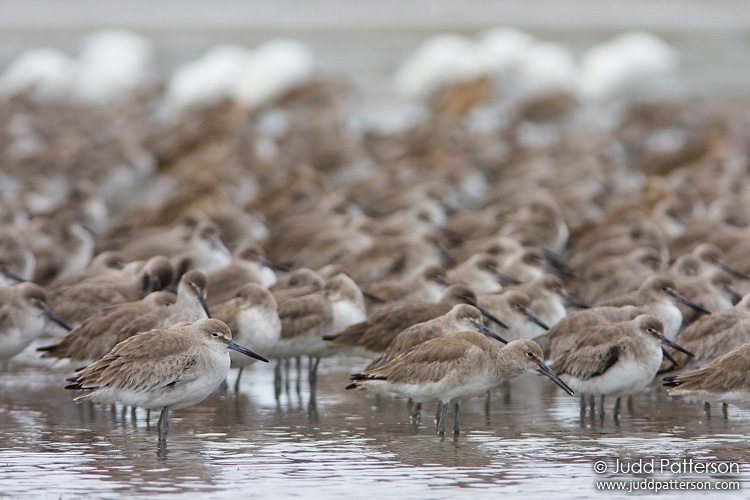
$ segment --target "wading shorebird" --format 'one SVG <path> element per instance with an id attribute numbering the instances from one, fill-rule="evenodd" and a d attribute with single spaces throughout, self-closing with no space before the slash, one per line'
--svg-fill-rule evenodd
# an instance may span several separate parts
<path id="1" fill-rule="evenodd" d="M 461 400 L 484 394 L 491 389 L 526 372 L 538 372 L 548 377 L 572 396 L 573 392 L 544 362 L 541 346 L 530 340 L 516 340 L 500 348 L 483 334 L 471 331 L 429 340 L 416 346 L 380 367 L 351 375 L 352 383 L 345 388 L 361 388 L 388 393 L 392 392 L 408 397 L 417 402 L 438 401 L 442 404 L 438 426 L 438 434 L 444 435 L 448 405 L 454 404 L 454 433 L 458 434 L 460 430 L 458 415 Z"/>
<path id="2" fill-rule="evenodd" d="M 700 318 L 683 329 L 678 336 L 681 345 L 695 354 L 695 363 L 702 365 L 743 345 L 750 342 L 750 293 L 730 309 L 722 310 Z M 681 353 L 675 353 L 675 360 L 684 368 L 688 361 L 687 356 Z M 672 368 L 662 366 L 666 369 Z"/>
<path id="3" fill-rule="evenodd" d="M 712 314 L 708 310 L 680 295 L 675 288 L 675 283 L 671 276 L 664 274 L 656 274 L 644 280 L 637 290 L 613 298 L 596 304 L 600 306 L 620 306 L 631 305 L 642 308 L 647 312 L 656 316 L 663 322 L 664 334 L 668 339 L 673 340 L 676 336 L 683 322 L 683 316 L 676 303 L 683 304 L 705 314 Z"/>
<path id="4" fill-rule="evenodd" d="M 209 317 L 205 296 L 206 279 L 205 274 L 197 270 L 191 270 L 184 274 L 180 281 L 176 298 L 169 292 L 151 293 L 141 301 L 118 304 L 93 316 L 71 331 L 54 344 L 38 349 L 47 353 L 43 357 L 69 358 L 79 361 L 100 359 L 120 342 L 139 333 L 159 328 L 169 328 L 181 322 L 191 323 Z M 100 319 L 105 323 L 98 327 Z M 129 308 L 132 314 L 126 313 Z"/>
<path id="5" fill-rule="evenodd" d="M 160 440 L 166 439 L 168 428 L 168 417 L 170 409 L 180 409 L 199 403 L 215 390 L 225 378 L 230 368 L 229 349 L 268 363 L 266 358 L 234 342 L 228 326 L 217 319 L 204 319 L 191 324 L 183 324 L 167 330 L 151 330 L 130 338 L 118 344 L 105 356 L 77 372 L 76 376 L 67 379 L 70 383 L 65 389 L 78 389 L 88 391 L 74 399 L 78 403 L 85 401 L 110 404 L 120 403 L 129 406 L 161 410 L 158 426 Z"/>
<path id="6" fill-rule="evenodd" d="M 396 336 L 402 331 L 410 326 L 430 320 L 449 312 L 454 305 L 463 303 L 472 305 L 481 311 L 484 316 L 507 328 L 507 325 L 491 313 L 477 304 L 477 298 L 473 291 L 465 285 L 456 284 L 447 287 L 439 303 L 408 302 L 388 304 L 380 308 L 372 314 L 364 321 L 354 324 L 337 333 L 323 337 L 332 348 L 342 349 L 346 352 L 367 357 L 377 356 L 385 351 Z"/>
<path id="7" fill-rule="evenodd" d="M 695 400 L 729 403 L 747 409 L 750 405 L 750 379 L 747 375 L 750 368 L 750 344 L 745 344 L 715 359 L 699 370 L 663 379 L 668 390 L 670 396 L 682 396 Z"/>
<path id="8" fill-rule="evenodd" d="M 0 288 L 0 359 L 3 363 L 18 354 L 43 333 L 48 320 L 70 328 L 61 320 L 47 307 L 45 291 L 41 286 L 29 282 L 25 282 Z"/>
<path id="9" fill-rule="evenodd" d="M 247 283 L 254 282 L 269 288 L 277 282 L 277 277 L 273 269 L 283 269 L 266 259 L 264 251 L 260 246 L 253 244 L 244 244 L 236 249 L 229 264 L 209 274 L 208 278 L 207 299 L 210 306 L 223 303 L 233 298 L 241 287 Z"/>
<path id="10" fill-rule="evenodd" d="M 500 293 L 486 294 L 477 296 L 479 305 L 496 316 L 502 318 L 508 329 L 507 337 L 513 340 L 524 338 L 533 339 L 549 330 L 549 326 L 537 317 L 531 309 L 533 301 L 530 295 L 521 289 L 511 289 Z"/>
<path id="11" fill-rule="evenodd" d="M 89 363 L 101 357 L 112 349 L 115 345 L 129 336 L 120 336 L 120 331 L 137 318 L 144 317 L 156 309 L 166 307 L 175 303 L 176 296 L 170 292 L 158 291 L 150 294 L 138 301 L 131 301 L 106 307 L 95 314 L 67 333 L 53 344 L 39 347 L 37 351 L 43 352 L 42 358 L 54 358 L 59 359 L 68 358 L 76 362 Z"/>
<path id="12" fill-rule="evenodd" d="M 271 292 L 258 283 L 248 283 L 237 292 L 235 297 L 213 308 L 214 317 L 226 323 L 232 332 L 233 338 L 244 345 L 250 345 L 264 353 L 268 358 L 273 359 L 283 357 L 286 347 L 280 339 L 282 327 L 276 300 Z M 231 365 L 240 369 L 235 384 L 235 392 L 239 389 L 240 381 L 244 368 L 255 361 L 251 358 L 235 353 L 230 353 Z"/>
<path id="13" fill-rule="evenodd" d="M 652 382 L 662 362 L 662 343 L 689 354 L 689 352 L 669 340 L 663 334 L 665 329 L 660 319 L 651 314 L 643 314 L 630 321 L 611 324 L 603 324 L 583 329 L 578 332 L 578 341 L 574 343 L 567 343 L 567 350 L 558 353 L 552 352 L 550 356 L 556 359 L 552 365 L 562 378 L 581 395 L 581 413 L 585 412 L 585 395 L 589 395 L 592 416 L 595 396 L 600 394 L 599 416 L 604 417 L 604 395 L 617 395 L 613 413 L 618 414 L 621 396 L 633 394 L 645 388 Z"/>
<path id="14" fill-rule="evenodd" d="M 448 313 L 433 319 L 412 326 L 402 331 L 395 337 L 381 357 L 367 366 L 366 370 L 370 370 L 388 363 L 411 348 L 430 339 L 455 334 L 464 331 L 477 331 L 504 344 L 509 342 L 485 326 L 481 312 L 476 308 L 467 304 L 456 304 Z"/>

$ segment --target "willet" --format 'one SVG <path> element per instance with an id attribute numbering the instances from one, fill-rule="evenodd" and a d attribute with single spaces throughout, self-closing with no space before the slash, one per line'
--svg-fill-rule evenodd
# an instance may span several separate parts
<path id="1" fill-rule="evenodd" d="M 669 262 L 669 252 L 665 238 L 656 225 L 647 220 L 636 220 L 634 221 L 598 226 L 578 240 L 573 250 L 573 254 L 567 263 L 579 274 L 592 262 L 598 262 L 612 256 L 624 256 L 634 250 L 646 247 L 657 250 L 658 254 L 654 254 L 658 269 L 663 267 Z"/>
<path id="2" fill-rule="evenodd" d="M 33 281 L 45 285 L 49 284 L 56 279 L 75 274 L 84 270 L 93 256 L 94 248 L 94 236 L 79 223 L 63 223 L 48 217 L 38 217 L 27 224 L 28 231 L 24 235 L 34 255 L 35 263 Z"/>
<path id="3" fill-rule="evenodd" d="M 366 370 L 370 370 L 383 365 L 389 362 L 402 353 L 413 347 L 430 339 L 450 335 L 464 331 L 476 331 L 505 344 L 509 342 L 485 326 L 481 312 L 476 307 L 466 304 L 456 304 L 448 313 L 433 319 L 412 326 L 400 332 L 392 341 L 381 357 L 367 366 Z"/>
<path id="4" fill-rule="evenodd" d="M 664 378 L 664 386 L 669 387 L 668 391 L 671 396 L 683 396 L 693 400 L 698 400 L 729 403 L 745 408 L 750 407 L 750 381 L 747 375 L 750 365 L 750 344 L 745 344 L 713 360 L 701 369 L 671 377 Z"/>
<path id="5" fill-rule="evenodd" d="M 274 295 L 278 305 L 291 298 L 299 297 L 320 291 L 325 287 L 325 279 L 316 272 L 308 268 L 303 267 L 292 271 L 287 278 L 276 283 L 270 290 Z"/>
<path id="6" fill-rule="evenodd" d="M 66 326 L 47 306 L 45 290 L 35 283 L 25 282 L 0 288 L 0 340 L 0 359 L 6 361 L 19 353 L 44 332 L 45 323 L 48 319 Z"/>
<path id="7" fill-rule="evenodd" d="M 542 276 L 547 272 L 548 268 L 541 250 L 531 247 L 525 247 L 521 253 L 513 257 L 502 263 L 500 271 L 505 275 L 516 281 L 521 282 L 529 281 Z"/>
<path id="8" fill-rule="evenodd" d="M 386 350 L 393 339 L 401 331 L 413 325 L 435 318 L 448 312 L 454 305 L 462 303 L 478 307 L 477 298 L 473 291 L 467 286 L 457 284 L 447 287 L 439 303 L 406 302 L 389 304 L 380 308 L 369 316 L 367 320 L 352 325 L 346 329 L 324 337 L 330 344 L 332 348 L 344 349 L 368 357 L 377 356 Z M 478 309 L 485 315 L 502 326 L 506 326 L 502 321 L 479 306 Z"/>
<path id="9" fill-rule="evenodd" d="M 532 339 L 545 333 L 550 328 L 547 324 L 538 318 L 530 308 L 532 304 L 532 299 L 530 295 L 521 289 L 512 289 L 498 293 L 492 294 L 478 295 L 477 300 L 479 305 L 501 319 L 507 326 L 509 338 L 513 340 L 525 338 Z"/>
<path id="10" fill-rule="evenodd" d="M 310 356 L 309 381 L 313 387 L 316 380 L 318 363 L 321 357 L 330 353 L 328 344 L 324 341 L 324 337 L 364 320 L 366 316 L 364 302 L 361 291 L 354 281 L 342 272 L 328 279 L 323 291 L 288 300 L 278 306 L 278 314 L 282 325 L 281 338 L 285 343 L 285 353 L 279 354 L 279 358 L 291 358 L 301 356 Z"/>
<path id="11" fill-rule="evenodd" d="M 234 297 L 240 288 L 247 283 L 253 282 L 269 288 L 277 282 L 277 277 L 273 270 L 277 266 L 265 258 L 265 254 L 262 248 L 254 244 L 246 244 L 237 248 L 232 255 L 232 260 L 228 265 L 213 272 L 208 275 L 208 284 L 207 295 L 209 305 L 220 304 Z"/>
<path id="12" fill-rule="evenodd" d="M 36 260 L 33 252 L 24 238 L 17 229 L 10 225 L 5 225 L 0 232 L 0 255 L 2 255 L 2 273 L 0 273 L 0 285 L 29 280 L 33 278 L 36 264 Z"/>
<path id="13" fill-rule="evenodd" d="M 674 278 L 676 286 L 684 297 L 710 311 L 715 312 L 731 308 L 741 296 L 735 289 L 731 275 L 717 268 L 710 268 L 699 275 L 687 276 L 678 276 Z M 689 324 L 701 317 L 702 313 L 688 306 L 677 303 L 684 317 L 683 325 Z"/>
<path id="14" fill-rule="evenodd" d="M 575 269 L 576 281 L 574 291 L 584 301 L 593 302 L 609 300 L 618 295 L 636 290 L 644 281 L 656 273 L 663 271 L 667 268 L 662 265 L 661 254 L 658 250 L 650 247 L 642 247 L 631 250 L 628 254 L 608 257 L 595 261 L 585 263 L 584 267 Z"/>
<path id="15" fill-rule="evenodd" d="M 558 353 L 552 353 L 555 359 L 553 367 L 568 384 L 581 394 L 581 410 L 585 412 L 585 395 L 590 395 L 592 407 L 595 395 L 600 395 L 599 416 L 604 416 L 604 395 L 617 395 L 613 414 L 618 415 L 620 396 L 633 394 L 643 389 L 651 383 L 661 364 L 662 356 L 662 344 L 687 352 L 663 336 L 663 323 L 656 316 L 645 314 L 627 322 L 594 326 L 578 331 L 578 342 L 568 345 L 568 350 Z"/>
<path id="16" fill-rule="evenodd" d="M 384 300 L 386 304 L 390 302 L 401 301 L 411 302 L 416 301 L 431 302 L 435 302 L 439 301 L 442 294 L 447 286 L 451 284 L 446 276 L 446 272 L 441 266 L 428 266 L 417 276 L 410 280 L 393 280 L 381 281 L 367 288 L 368 292 Z M 373 304 L 375 308 L 382 307 L 383 304 Z"/>
<path id="17" fill-rule="evenodd" d="M 736 279 L 745 280 L 750 279 L 750 276 L 743 273 L 732 267 L 726 262 L 726 258 L 724 252 L 717 246 L 711 243 L 701 243 L 694 248 L 690 254 L 705 266 L 709 268 L 717 268 L 727 273 Z"/>
<path id="18" fill-rule="evenodd" d="M 434 265 L 442 265 L 445 254 L 445 244 L 441 241 L 442 237 L 438 230 L 430 227 L 408 233 L 395 236 L 387 236 L 376 239 L 368 248 L 348 255 L 340 260 L 332 263 L 337 264 L 361 286 L 366 287 L 382 280 L 401 279 L 407 280 L 418 276 L 426 267 Z"/>
<path id="19" fill-rule="evenodd" d="M 209 317 L 204 295 L 206 277 L 201 271 L 191 270 L 182 276 L 176 298 L 168 292 L 157 294 L 152 293 L 140 302 L 128 302 L 101 313 L 101 317 L 94 315 L 68 334 L 55 344 L 41 348 L 49 352 L 45 357 L 69 357 L 74 360 L 95 360 L 105 355 L 117 344 L 134 335 L 157 328 L 169 328 L 180 322 L 192 322 Z"/>
<path id="20" fill-rule="evenodd" d="M 740 302 L 730 309 L 722 310 L 700 318 L 686 327 L 678 334 L 679 344 L 695 354 L 695 361 L 699 364 L 704 364 L 750 341 L 750 294 L 747 294 Z M 675 359 L 683 368 L 688 360 L 684 354 L 675 353 Z"/>
<path id="21" fill-rule="evenodd" d="M 596 305 L 618 306 L 631 305 L 642 308 L 648 312 L 656 316 L 663 322 L 665 336 L 671 340 L 675 338 L 683 322 L 683 317 L 676 303 L 682 303 L 705 314 L 710 314 L 710 311 L 680 295 L 675 289 L 675 282 L 670 276 L 663 274 L 657 274 L 646 279 L 636 291 L 620 295 L 611 299 L 600 302 Z"/>
<path id="22" fill-rule="evenodd" d="M 590 307 L 568 293 L 563 282 L 558 276 L 546 272 L 544 275 L 527 282 L 516 285 L 507 286 L 507 290 L 520 289 L 528 293 L 532 299 L 530 310 L 534 311 L 538 318 L 551 328 L 567 315 L 566 304 L 583 309 Z"/>
<path id="23" fill-rule="evenodd" d="M 488 254 L 481 253 L 473 255 L 463 262 L 448 270 L 446 276 L 450 283 L 461 283 L 471 287 L 474 292 L 478 295 L 483 294 L 497 292 L 503 288 L 499 278 L 498 260 L 494 257 Z"/>
<path id="24" fill-rule="evenodd" d="M 277 303 L 271 292 L 258 283 L 248 283 L 238 291 L 235 298 L 212 308 L 214 317 L 226 323 L 232 332 L 233 338 L 240 343 L 251 346 L 265 354 L 270 359 L 279 358 L 284 350 L 280 340 L 282 326 L 277 310 Z M 230 352 L 231 366 L 240 368 L 235 384 L 235 391 L 239 388 L 241 376 L 245 366 L 251 364 L 255 360 Z"/>
<path id="25" fill-rule="evenodd" d="M 130 265 L 126 266 L 122 271 L 88 278 L 78 283 L 53 289 L 48 292 L 49 303 L 52 309 L 56 311 L 59 316 L 67 322 L 73 324 L 81 322 L 97 313 L 101 308 L 118 303 L 139 300 L 153 291 L 159 290 L 167 286 L 171 280 L 173 271 L 168 259 L 158 256 L 150 259 L 137 271 Z"/>
<path id="26" fill-rule="evenodd" d="M 186 321 L 191 323 L 202 319 L 206 319 L 211 317 L 206 300 L 207 279 L 205 273 L 195 269 L 183 274 L 178 285 L 175 304 L 164 308 L 157 308 L 148 313 L 134 319 L 118 331 L 118 341 L 133 335 L 156 328 L 169 328 L 177 323 Z"/>
<path id="27" fill-rule="evenodd" d="M 36 348 L 43 353 L 42 358 L 69 358 L 75 362 L 93 361 L 101 357 L 112 349 L 117 344 L 131 335 L 121 335 L 121 330 L 134 320 L 148 314 L 157 308 L 162 308 L 175 303 L 176 296 L 170 292 L 158 291 L 150 294 L 139 301 L 134 301 L 108 306 L 84 321 L 53 344 Z"/>
<path id="28" fill-rule="evenodd" d="M 573 349 L 580 338 L 580 330 L 599 325 L 618 323 L 633 320 L 638 316 L 647 313 L 644 309 L 629 305 L 620 307 L 608 306 L 601 306 L 573 312 L 567 315 L 543 335 L 535 338 L 544 350 L 546 359 L 552 364 L 555 359 L 555 355 Z"/>
<path id="29" fill-rule="evenodd" d="M 118 344 L 105 356 L 77 372 L 76 376 L 67 379 L 70 383 L 65 389 L 80 389 L 88 392 L 75 398 L 76 402 L 88 401 L 111 404 L 120 403 L 129 406 L 151 409 L 162 408 L 158 424 L 160 441 L 165 439 L 168 431 L 168 417 L 170 409 L 180 409 L 199 403 L 215 390 L 225 378 L 230 368 L 229 349 L 266 362 L 267 359 L 233 341 L 228 326 L 217 319 L 205 319 L 192 324 L 184 324 L 167 330 L 161 329 L 151 330 L 130 338 Z"/>
<path id="30" fill-rule="evenodd" d="M 80 273 L 60 279 L 57 279 L 49 285 L 50 290 L 73 285 L 86 279 L 106 274 L 115 273 L 123 270 L 127 264 L 124 256 L 119 252 L 110 250 L 102 252 L 95 256 L 91 261 L 85 270 Z"/>
<path id="31" fill-rule="evenodd" d="M 556 252 L 561 252 L 568 242 L 569 230 L 561 209 L 553 197 L 536 196 L 527 201 L 512 213 L 508 214 L 499 234 L 516 239 L 534 242 L 534 246 L 546 248 Z"/>
<path id="32" fill-rule="evenodd" d="M 538 372 L 550 378 L 572 396 L 573 391 L 544 363 L 542 349 L 534 342 L 526 339 L 513 341 L 502 349 L 482 334 L 471 331 L 429 340 L 416 346 L 380 367 L 353 375 L 347 389 L 362 387 L 380 392 L 394 392 L 420 402 L 436 400 L 443 404 L 438 425 L 438 434 L 444 435 L 448 405 L 454 403 L 454 433 L 460 433 L 458 416 L 460 400 L 484 394 L 489 390 L 525 372 Z"/>
<path id="33" fill-rule="evenodd" d="M 217 224 L 209 220 L 202 220 L 193 226 L 187 225 L 179 225 L 167 230 L 147 232 L 142 238 L 136 236 L 122 244 L 120 250 L 128 260 L 147 259 L 155 255 L 162 255 L 174 260 L 189 259 L 192 267 L 207 273 L 213 272 L 229 264 L 231 256 L 229 252 L 220 239 L 220 230 Z"/>

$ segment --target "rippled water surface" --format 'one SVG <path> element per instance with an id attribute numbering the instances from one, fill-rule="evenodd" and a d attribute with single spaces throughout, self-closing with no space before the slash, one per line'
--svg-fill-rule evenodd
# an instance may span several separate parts
<path id="1" fill-rule="evenodd" d="M 578 398 L 568 396 L 542 377 L 528 376 L 495 391 L 491 399 L 477 398 L 463 403 L 461 414 L 462 434 L 441 439 L 436 435 L 432 404 L 423 409 L 421 424 L 411 424 L 405 400 L 343 390 L 349 372 L 362 367 L 362 359 L 323 360 L 317 395 L 312 401 L 305 382 L 298 394 L 294 382 L 276 399 L 271 366 L 253 365 L 243 376 L 238 393 L 232 389 L 235 374 L 230 372 L 230 388 L 216 393 L 197 406 L 171 412 L 169 440 L 164 448 L 158 445 L 155 413 L 148 424 L 144 409 L 134 415 L 122 408 L 73 403 L 71 392 L 62 389 L 67 371 L 52 372 L 40 367 L 18 367 L 2 374 L 0 385 L 0 491 L 6 495 L 72 497 L 93 495 L 103 498 L 125 495 L 181 497 L 204 493 L 212 497 L 287 497 L 328 498 L 338 494 L 363 499 L 393 494 L 403 498 L 494 497 L 516 493 L 576 498 L 601 497 L 593 481 L 612 477 L 593 473 L 594 462 L 693 458 L 697 460 L 743 462 L 741 473 L 723 477 L 747 482 L 747 447 L 750 412 L 730 407 L 726 418 L 716 406 L 708 417 L 701 404 L 673 401 L 658 387 L 637 396 L 616 423 L 608 413 L 603 420 L 580 417 Z M 699 492 L 660 492 L 660 496 L 678 495 L 697 497 Z M 682 474 L 677 479 L 714 479 L 710 476 Z M 629 496 L 625 491 L 606 496 Z"/>

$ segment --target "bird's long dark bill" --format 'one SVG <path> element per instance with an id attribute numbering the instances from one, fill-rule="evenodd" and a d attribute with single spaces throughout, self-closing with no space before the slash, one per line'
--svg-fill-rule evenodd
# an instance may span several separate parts
<path id="1" fill-rule="evenodd" d="M 583 309 L 587 309 L 591 308 L 591 306 L 581 301 L 569 294 L 565 294 L 564 298 L 567 303 L 576 307 Z"/>
<path id="2" fill-rule="evenodd" d="M 200 303 L 206 313 L 208 318 L 212 317 L 209 310 L 209 307 L 206 300 L 205 295 L 206 294 L 200 293 L 197 296 Z"/>
<path id="3" fill-rule="evenodd" d="M 505 286 L 510 285 L 516 285 L 521 284 L 521 281 L 511 276 L 501 272 L 496 275 L 497 280 L 499 281 L 501 285 Z"/>
<path id="4" fill-rule="evenodd" d="M 387 301 L 386 300 L 376 295 L 371 293 L 364 290 L 361 290 L 363 296 L 375 302 L 380 303 L 384 303 Z"/>
<path id="5" fill-rule="evenodd" d="M 479 328 L 480 333 L 481 333 L 500 342 L 504 344 L 508 344 L 508 341 L 498 334 L 490 329 L 483 325 L 482 324 Z"/>
<path id="6" fill-rule="evenodd" d="M 73 327 L 53 313 L 50 309 L 44 308 L 42 312 L 45 317 L 57 324 L 68 331 L 73 330 Z"/>
<path id="7" fill-rule="evenodd" d="M 261 265 L 280 272 L 287 273 L 292 272 L 289 268 L 279 265 L 269 260 L 263 258 L 259 261 Z"/>
<path id="8" fill-rule="evenodd" d="M 721 269 L 736 278 L 744 280 L 750 280 L 750 276 L 735 269 L 724 263 L 721 263 L 719 266 Z"/>
<path id="9" fill-rule="evenodd" d="M 9 270 L 5 270 L 3 274 L 8 278 L 21 283 L 27 282 L 30 281 L 13 272 Z"/>
<path id="10" fill-rule="evenodd" d="M 727 287 L 727 289 L 730 294 L 732 302 L 735 305 L 742 300 L 743 296 L 739 292 L 734 289 L 730 287 Z"/>
<path id="11" fill-rule="evenodd" d="M 670 340 L 664 337 L 662 337 L 661 341 L 663 344 L 692 357 L 694 357 L 694 354 Z"/>
<path id="12" fill-rule="evenodd" d="M 266 358 L 244 347 L 237 343 L 232 340 L 230 340 L 228 344 L 228 348 L 251 357 L 267 363 L 270 361 Z"/>
<path id="13" fill-rule="evenodd" d="M 473 304 L 480 312 L 484 316 L 490 320 L 496 323 L 500 326 L 506 329 L 509 329 L 508 325 L 506 324 L 489 311 L 482 307 L 477 304 Z"/>
<path id="14" fill-rule="evenodd" d="M 573 268 L 566 264 L 562 256 L 546 248 L 542 248 L 542 254 L 544 258 L 546 267 L 553 269 L 553 274 L 562 274 L 570 277 L 574 276 L 574 272 Z"/>
<path id="15" fill-rule="evenodd" d="M 531 322 L 539 326 L 545 330 L 549 330 L 551 328 L 533 313 L 529 313 L 526 318 Z"/>
<path id="16" fill-rule="evenodd" d="M 570 395 L 574 395 L 574 391 L 545 363 L 540 363 L 538 371 L 549 378 Z"/>
<path id="17" fill-rule="evenodd" d="M 212 238 L 211 242 L 211 246 L 215 249 L 228 256 L 231 256 L 231 254 L 227 248 L 219 238 Z"/>
<path id="18" fill-rule="evenodd" d="M 706 314 L 711 314 L 711 311 L 708 310 L 701 306 L 682 296 L 678 294 L 674 296 L 677 302 L 687 306 L 699 312 Z"/>
<path id="19" fill-rule="evenodd" d="M 676 366 L 679 367 L 679 364 L 675 358 L 662 346 L 661 350 L 662 350 L 664 357 L 665 357 Z"/>

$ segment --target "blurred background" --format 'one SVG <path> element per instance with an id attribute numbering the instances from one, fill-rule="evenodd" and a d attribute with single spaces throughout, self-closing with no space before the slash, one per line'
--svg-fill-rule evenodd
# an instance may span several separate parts
<path id="1" fill-rule="evenodd" d="M 281 36 L 298 38 L 310 44 L 320 67 L 328 71 L 348 74 L 369 91 L 376 92 L 421 41 L 436 33 L 448 31 L 472 35 L 492 26 L 509 25 L 527 30 L 539 38 L 562 43 L 577 56 L 616 33 L 635 28 L 647 29 L 662 37 L 680 52 L 681 88 L 696 93 L 740 93 L 748 90 L 750 82 L 747 76 L 750 65 L 750 6 L 742 0 L 718 0 L 709 2 L 677 0 L 596 1 L 592 0 L 517 0 L 503 1 L 479 0 L 451 1 L 413 0 L 406 2 L 396 0 L 368 1 L 325 0 L 310 2 L 299 0 L 222 0 L 207 2 L 192 0 L 138 0 L 126 2 L 87 0 L 35 0 L 31 1 L 3 0 L 0 4 L 0 66 L 4 66 L 16 55 L 30 48 L 51 44 L 73 53 L 80 49 L 83 34 L 106 27 L 121 27 L 135 30 L 154 41 L 159 68 L 166 73 L 219 42 L 235 42 L 253 46 L 270 38 Z"/>

